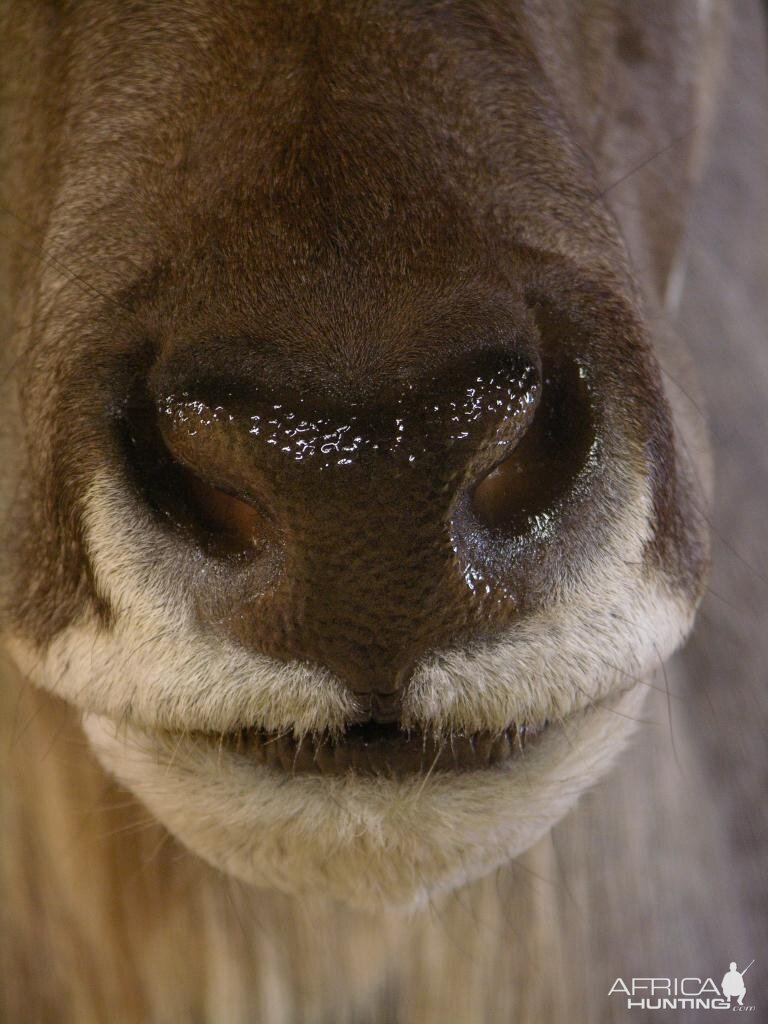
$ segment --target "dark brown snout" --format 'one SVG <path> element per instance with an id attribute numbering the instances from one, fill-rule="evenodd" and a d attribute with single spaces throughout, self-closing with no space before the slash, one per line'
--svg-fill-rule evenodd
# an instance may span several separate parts
<path id="1" fill-rule="evenodd" d="M 425 656 L 517 637 L 533 624 L 552 654 L 563 637 L 592 630 L 588 609 L 635 566 L 693 592 L 704 561 L 659 369 L 642 317 L 626 244 L 607 199 L 642 150 L 666 152 L 668 139 L 697 141 L 666 102 L 637 107 L 625 88 L 611 89 L 611 33 L 599 78 L 561 63 L 571 52 L 525 4 L 497 4 L 468 16 L 462 4 L 342 4 L 335 13 L 324 5 L 264 4 L 113 4 L 96 48 L 73 43 L 93 19 L 86 14 L 61 36 L 63 94 L 53 79 L 39 94 L 53 99 L 39 123 L 16 111 L 25 142 L 15 152 L 18 207 L 20 290 L 14 302 L 10 382 L 20 381 L 23 485 L 10 525 L 14 625 L 43 649 L 64 629 L 89 617 L 144 644 L 145 606 L 159 600 L 170 620 L 178 615 L 211 653 L 232 642 L 288 663 L 300 661 L 329 670 L 361 697 L 361 716 L 394 717 L 397 698 Z M 663 218 L 654 200 L 652 232 L 630 218 L 633 235 L 661 247 L 658 263 L 638 250 L 648 280 L 664 283 L 686 206 L 683 190 Z M 615 104 L 619 135 L 592 108 L 604 92 Z M 212 689 L 225 684 L 190 655 L 190 674 Z M 678 181 L 689 182 L 689 163 L 680 160 Z"/>
<path id="2" fill-rule="evenodd" d="M 404 366 L 394 378 L 345 381 L 342 370 L 313 388 L 296 386 L 296 367 L 263 363 L 259 380 L 231 373 L 217 358 L 207 358 L 205 379 L 191 379 L 178 361 L 154 374 L 153 428 L 133 426 L 138 460 L 146 449 L 143 471 L 153 503 L 205 557 L 218 560 L 216 620 L 250 648 L 284 661 L 305 661 L 331 670 L 360 697 L 364 714 L 384 721 L 396 717 L 399 695 L 421 657 L 470 639 L 480 639 L 517 614 L 527 601 L 533 580 L 528 568 L 537 520 L 553 514 L 583 464 L 592 436 L 589 400 L 574 366 L 542 359 L 540 338 L 529 329 L 452 356 L 434 355 L 431 366 Z M 528 557 L 512 549 L 528 544 Z M 252 581 L 243 593 L 242 572 Z"/>

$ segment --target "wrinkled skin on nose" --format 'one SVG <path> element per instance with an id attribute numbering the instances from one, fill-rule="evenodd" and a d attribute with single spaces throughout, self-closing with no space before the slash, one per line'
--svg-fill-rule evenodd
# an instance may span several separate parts
<path id="1" fill-rule="evenodd" d="M 519 341 L 505 348 L 491 348 L 452 364 L 439 373 L 403 381 L 377 399 L 351 401 L 293 392 L 276 401 L 263 386 L 243 389 L 197 399 L 192 392 L 166 395 L 160 402 L 159 427 L 168 450 L 194 474 L 197 516 L 215 519 L 243 540 L 241 558 L 260 561 L 265 581 L 263 592 L 229 610 L 229 627 L 244 644 L 282 660 L 306 660 L 329 668 L 371 704 L 376 717 L 387 717 L 394 695 L 408 681 L 415 662 L 429 650 L 452 644 L 490 621 L 488 602 L 499 603 L 505 616 L 515 611 L 516 597 L 510 589 L 482 584 L 463 565 L 464 534 L 478 526 L 471 510 L 472 486 L 512 452 L 533 419 L 541 389 L 540 361 L 534 346 Z M 225 510 L 213 495 L 223 492 L 234 499 Z M 244 508 L 258 510 L 249 518 Z"/>

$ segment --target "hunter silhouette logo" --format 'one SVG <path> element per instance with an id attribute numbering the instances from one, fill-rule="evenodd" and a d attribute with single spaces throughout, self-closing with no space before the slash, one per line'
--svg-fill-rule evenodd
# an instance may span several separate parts
<path id="1" fill-rule="evenodd" d="M 737 962 L 731 961 L 719 987 L 713 978 L 692 976 L 677 978 L 647 977 L 634 977 L 628 980 L 617 978 L 608 992 L 609 996 L 617 995 L 626 997 L 628 1009 L 657 1010 L 661 1009 L 678 1010 L 688 1009 L 703 1010 L 730 1010 L 734 1012 L 754 1012 L 755 1006 L 744 1005 L 746 990 L 744 977 L 754 962 L 754 958 L 743 970 L 739 971 Z"/>
<path id="2" fill-rule="evenodd" d="M 736 998 L 739 1006 L 743 1005 L 744 997 L 746 993 L 746 988 L 744 980 L 744 976 L 755 961 L 753 960 L 741 971 L 737 970 L 737 962 L 731 962 L 728 972 L 724 975 L 721 986 L 723 995 L 729 999 Z"/>

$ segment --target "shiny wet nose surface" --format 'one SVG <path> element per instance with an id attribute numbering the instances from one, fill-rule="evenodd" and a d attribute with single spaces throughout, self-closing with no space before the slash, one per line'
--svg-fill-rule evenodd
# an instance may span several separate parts
<path id="1" fill-rule="evenodd" d="M 421 656 L 488 633 L 523 605 L 523 590 L 510 585 L 506 566 L 495 566 L 498 536 L 519 532 L 568 485 L 589 443 L 589 417 L 575 367 L 546 370 L 530 350 L 487 350 L 463 360 L 440 375 L 429 376 L 363 402 L 321 401 L 318 396 L 287 391 L 277 396 L 265 386 L 234 387 L 226 380 L 163 394 L 156 403 L 155 444 L 161 439 L 164 455 L 155 459 L 154 504 L 187 529 L 193 540 L 232 560 L 234 578 L 243 562 L 263 568 L 263 583 L 250 594 L 233 593 L 228 604 L 225 582 L 216 597 L 218 621 L 244 645 L 284 661 L 306 661 L 331 670 L 358 695 L 359 720 L 396 721 L 401 694 Z M 488 548 L 485 568 L 481 572 L 468 552 L 479 544 Z M 134 430 L 135 448 L 142 448 L 141 430 Z"/>

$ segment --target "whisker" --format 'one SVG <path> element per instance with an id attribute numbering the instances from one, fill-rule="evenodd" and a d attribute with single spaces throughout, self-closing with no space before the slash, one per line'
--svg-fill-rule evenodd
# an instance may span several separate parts
<path id="1" fill-rule="evenodd" d="M 684 132 L 675 137 L 668 143 L 651 154 L 618 178 L 608 186 L 600 191 L 595 197 L 595 201 L 605 198 L 611 192 L 620 185 L 637 173 L 648 166 L 662 155 L 668 152 L 692 135 L 698 129 L 698 125 L 694 124 Z"/>

